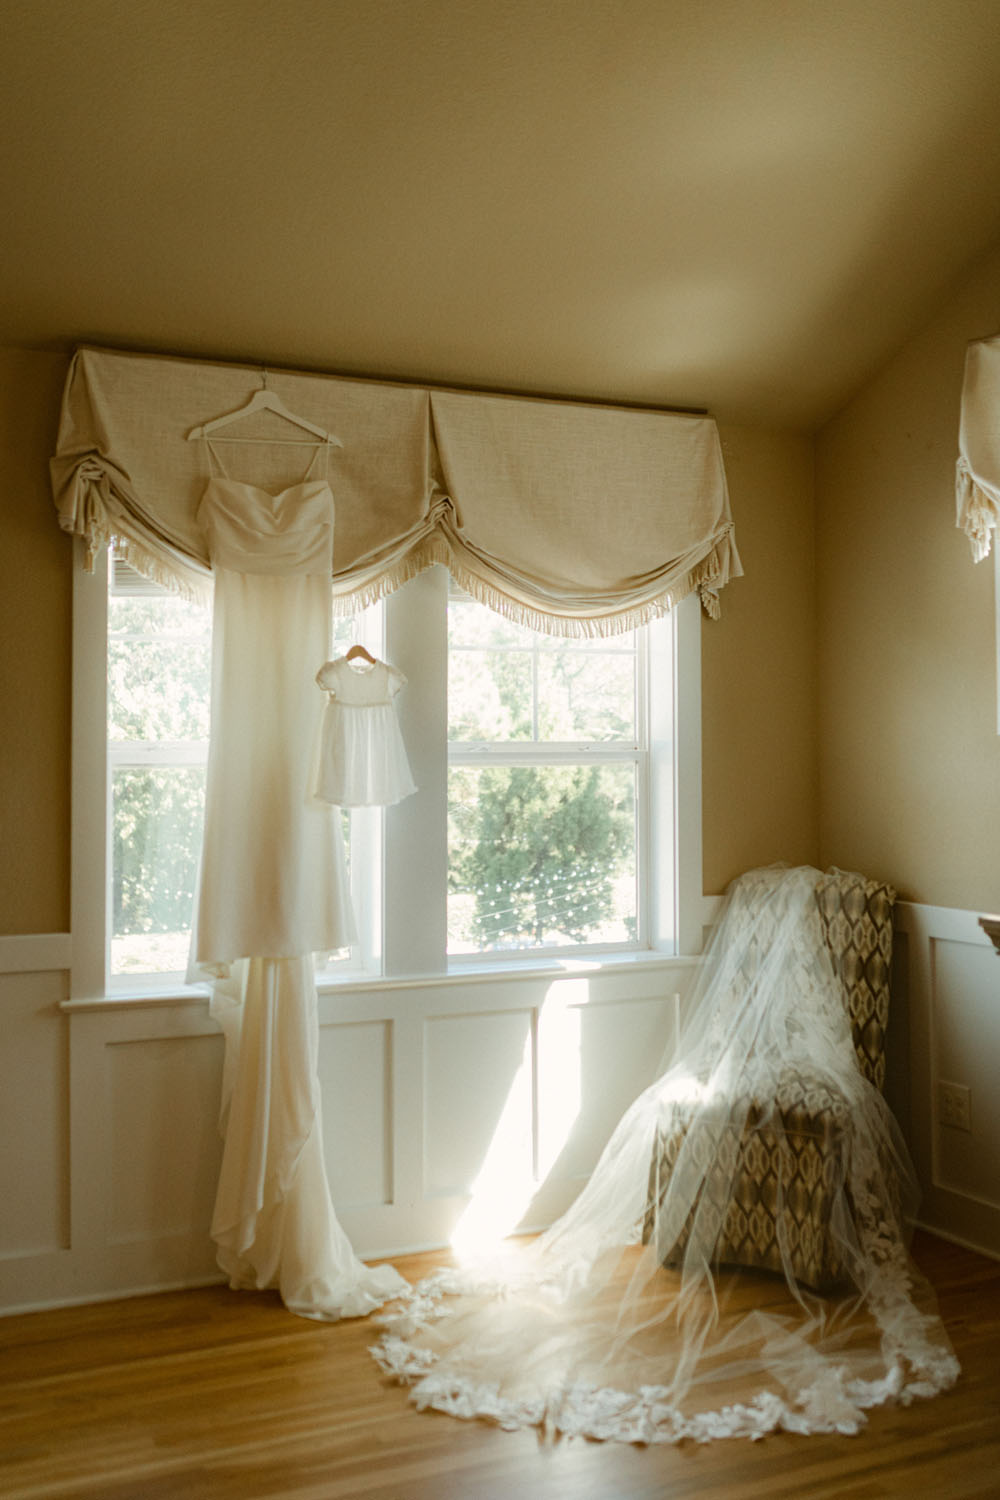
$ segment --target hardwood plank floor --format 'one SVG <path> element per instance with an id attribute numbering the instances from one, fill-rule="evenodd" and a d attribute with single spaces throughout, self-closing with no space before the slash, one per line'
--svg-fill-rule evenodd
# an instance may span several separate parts
<path id="1" fill-rule="evenodd" d="M 643 1448 L 513 1433 L 412 1409 L 403 1390 L 384 1381 L 367 1351 L 376 1333 L 370 1323 L 317 1324 L 293 1317 L 271 1295 L 239 1294 L 217 1287 L 0 1319 L 0 1494 L 8 1500 L 357 1500 L 657 1500 L 863 1500 L 906 1495 L 916 1500 L 996 1500 L 1000 1493 L 1000 1264 L 923 1234 L 914 1242 L 915 1257 L 933 1283 L 964 1371 L 956 1388 L 931 1402 L 872 1412 L 867 1430 L 855 1438 L 798 1438 L 780 1433 L 764 1440 Z M 415 1280 L 443 1257 L 431 1255 L 396 1258 L 402 1273 Z"/>

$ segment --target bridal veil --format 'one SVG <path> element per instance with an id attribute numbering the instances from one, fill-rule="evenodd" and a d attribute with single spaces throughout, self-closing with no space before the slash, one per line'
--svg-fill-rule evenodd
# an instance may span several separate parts
<path id="1" fill-rule="evenodd" d="M 409 1385 L 416 1405 L 501 1424 L 636 1442 L 669 1442 L 770 1432 L 856 1432 L 871 1406 L 933 1395 L 952 1383 L 959 1371 L 929 1291 L 908 1257 L 907 1242 L 917 1191 L 906 1148 L 881 1093 L 858 1066 L 843 987 L 825 941 L 817 895 L 824 877 L 810 868 L 767 867 L 734 881 L 696 977 L 678 1050 L 658 1077 L 621 1118 L 587 1186 L 563 1218 L 528 1246 L 434 1274 L 381 1320 L 386 1331 L 374 1354 L 386 1372 Z M 812 1181 L 793 1183 L 798 1143 L 790 1098 L 804 1095 L 835 1124 Z M 765 1212 L 773 1219 L 770 1267 L 730 1265 L 726 1246 L 733 1219 Z M 824 1252 L 818 1259 L 785 1210 L 792 1192 L 812 1194 L 823 1207 Z M 747 1159 L 768 1152 L 765 1204 L 740 1202 Z"/>

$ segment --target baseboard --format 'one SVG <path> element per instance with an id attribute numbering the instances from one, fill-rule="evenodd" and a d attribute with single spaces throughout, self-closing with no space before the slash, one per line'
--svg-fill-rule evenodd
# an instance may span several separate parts
<path id="1" fill-rule="evenodd" d="M 917 1219 L 914 1223 L 915 1228 L 925 1233 L 996 1262 L 1000 1262 L 1000 1252 L 990 1247 L 978 1244 L 944 1229 L 937 1225 Z"/>

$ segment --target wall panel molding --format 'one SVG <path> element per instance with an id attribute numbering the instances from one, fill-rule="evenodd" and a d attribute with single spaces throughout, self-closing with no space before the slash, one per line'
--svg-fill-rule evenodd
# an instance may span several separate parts
<path id="1" fill-rule="evenodd" d="M 514 1138 L 518 1193 L 503 1205 L 511 1227 L 542 1228 L 572 1202 L 624 1106 L 651 1080 L 662 1054 L 676 1043 L 679 991 L 690 966 L 675 959 L 634 963 L 555 965 L 536 970 L 333 987 L 319 994 L 320 1068 L 327 1163 L 337 1215 L 358 1253 L 368 1258 L 445 1245 L 472 1205 L 493 1207 L 497 1195 L 481 1173 Z M 217 1126 L 223 1041 L 201 995 L 67 1001 L 68 939 L 8 939 L 6 972 L 0 971 L 0 1009 L 14 1043 L 0 1054 L 0 1185 L 6 1209 L 0 1253 L 0 1313 L 220 1281 L 208 1232 L 220 1146 Z"/>
<path id="2" fill-rule="evenodd" d="M 894 1005 L 903 1000 L 908 1038 L 908 1120 L 904 1122 L 922 1190 L 920 1222 L 928 1229 L 990 1255 L 1000 1257 L 1000 1091 L 995 1087 L 996 1059 L 1000 1054 L 1000 960 L 974 911 L 903 902 L 897 904 L 896 925 L 905 955 L 904 996 L 894 996 Z M 948 1122 L 943 1093 L 950 1085 L 969 1092 L 968 1129 Z"/>
<path id="3" fill-rule="evenodd" d="M 69 933 L 48 934 L 0 935 L 0 975 L 34 972 L 69 971 L 72 959 L 72 940 Z"/>

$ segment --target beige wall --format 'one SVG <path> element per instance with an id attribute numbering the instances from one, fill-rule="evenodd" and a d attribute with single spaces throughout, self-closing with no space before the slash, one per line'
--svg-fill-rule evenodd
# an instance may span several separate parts
<path id="1" fill-rule="evenodd" d="M 47 461 L 53 448 L 62 386 L 69 361 L 60 355 L 0 349 L 0 521 L 3 544 L 0 548 L 0 744 L 3 748 L 0 787 L 0 934 L 67 931 L 69 926 L 69 804 L 71 673 L 71 586 L 72 542 L 58 530 L 49 487 Z"/>
<path id="2" fill-rule="evenodd" d="M 722 426 L 722 441 L 744 574 L 722 592 L 722 619 L 702 622 L 704 891 L 714 895 L 743 870 L 768 862 L 815 863 L 818 858 L 815 674 L 815 566 L 813 512 L 813 443 L 807 436 L 764 429 Z"/>
<path id="3" fill-rule="evenodd" d="M 1000 253 L 993 253 L 950 297 L 930 321 L 819 436 L 817 443 L 817 501 L 821 859 L 886 877 L 909 899 L 944 906 L 1000 911 L 1000 741 L 997 730 L 993 560 L 973 565 L 967 539 L 955 528 L 954 475 L 964 351 L 968 341 L 1000 330 Z"/>

